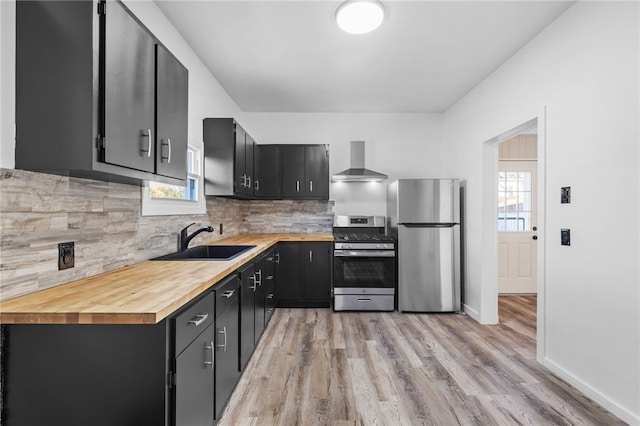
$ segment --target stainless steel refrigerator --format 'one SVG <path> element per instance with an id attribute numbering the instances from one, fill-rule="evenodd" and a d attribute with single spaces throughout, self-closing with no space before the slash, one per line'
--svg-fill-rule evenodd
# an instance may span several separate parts
<path id="1" fill-rule="evenodd" d="M 460 276 L 460 196 L 459 181 L 455 179 L 401 179 L 389 184 L 387 195 L 387 234 L 398 240 L 398 310 L 406 312 L 450 312 L 459 311 L 461 303 Z"/>

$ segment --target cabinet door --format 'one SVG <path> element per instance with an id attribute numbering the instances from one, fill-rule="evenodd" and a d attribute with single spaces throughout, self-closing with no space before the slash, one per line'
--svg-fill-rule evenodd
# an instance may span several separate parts
<path id="1" fill-rule="evenodd" d="M 236 123 L 234 123 L 235 133 L 235 144 L 234 167 L 234 194 L 245 194 L 247 183 L 247 175 L 245 169 L 245 158 L 246 152 L 245 145 L 246 133 L 242 127 Z"/>
<path id="2" fill-rule="evenodd" d="M 186 179 L 187 175 L 186 159 L 188 144 L 187 138 L 188 132 L 188 70 L 169 52 L 162 45 L 156 45 L 156 102 L 157 114 L 155 139 L 156 143 L 156 174 L 182 179 Z"/>
<path id="3" fill-rule="evenodd" d="M 244 194 L 249 196 L 253 196 L 254 180 L 254 152 L 256 144 L 253 138 L 247 133 L 245 140 L 245 154 L 244 165 L 245 173 L 247 177 L 247 183 L 244 189 Z"/>
<path id="4" fill-rule="evenodd" d="M 331 273 L 332 258 L 331 255 L 331 243 L 325 242 L 308 242 L 301 245 L 305 267 L 304 294 L 304 299 L 310 301 L 330 301 Z"/>
<path id="5" fill-rule="evenodd" d="M 155 101 L 154 97 L 155 87 L 154 77 L 155 65 L 154 40 L 118 2 L 106 2 L 107 12 L 101 18 L 105 20 L 104 57 L 104 123 L 102 133 L 105 139 L 104 154 L 104 162 L 153 173 L 155 169 L 155 160 L 153 132 L 155 125 L 154 113 Z"/>
<path id="6" fill-rule="evenodd" d="M 279 154 L 280 150 L 278 145 L 255 145 L 254 168 L 254 196 L 260 198 L 279 198 L 281 195 L 280 180 L 280 165 Z"/>
<path id="7" fill-rule="evenodd" d="M 241 285 L 240 306 L 240 362 L 239 369 L 243 371 L 251 356 L 255 345 L 254 327 L 255 321 L 255 304 L 256 278 L 253 263 L 240 270 Z"/>
<path id="8" fill-rule="evenodd" d="M 305 147 L 305 182 L 304 195 L 310 198 L 329 199 L 329 167 L 328 150 L 326 145 L 310 145 Z"/>
<path id="9" fill-rule="evenodd" d="M 216 330 L 215 397 L 215 409 L 216 419 L 220 418 L 222 411 L 232 392 L 240 376 L 238 365 L 239 344 L 238 340 L 239 336 L 239 286 L 238 279 L 234 277 L 232 285 L 225 285 L 224 291 L 218 297 L 218 291 L 216 291 L 217 299 L 224 302 L 223 312 L 217 315 L 215 324 Z"/>
<path id="10" fill-rule="evenodd" d="M 214 326 L 210 325 L 181 353 L 176 358 L 175 416 L 175 424 L 180 425 L 209 426 L 213 423 L 214 415 L 214 347 L 215 343 Z"/>
<path id="11" fill-rule="evenodd" d="M 302 265 L 300 261 L 299 244 L 294 242 L 280 242 L 276 249 L 276 275 L 277 279 L 276 294 L 276 302 L 277 306 L 282 306 L 281 301 L 286 300 L 298 300 L 302 297 L 302 293 L 301 289 L 303 276 L 302 271 Z"/>
<path id="12" fill-rule="evenodd" d="M 286 198 L 298 198 L 302 196 L 305 188 L 305 150 L 304 146 L 296 145 L 287 146 L 287 145 L 281 146 L 282 172 L 282 195 Z"/>

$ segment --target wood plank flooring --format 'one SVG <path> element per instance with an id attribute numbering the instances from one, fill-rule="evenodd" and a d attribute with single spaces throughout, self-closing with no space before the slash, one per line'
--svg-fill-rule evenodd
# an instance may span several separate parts
<path id="1" fill-rule="evenodd" d="M 482 326 L 464 314 L 339 313 L 326 309 L 278 309 L 230 400 L 220 425 L 516 425 L 615 425 L 624 423 L 542 367 L 535 359 L 535 296 L 509 296 L 499 298 L 501 325 Z"/>

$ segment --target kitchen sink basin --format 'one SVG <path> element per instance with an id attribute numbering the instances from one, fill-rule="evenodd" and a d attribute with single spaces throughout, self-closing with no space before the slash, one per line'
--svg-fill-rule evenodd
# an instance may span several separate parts
<path id="1" fill-rule="evenodd" d="M 241 254 L 255 247 L 255 245 L 208 245 L 204 246 L 197 246 L 181 252 L 177 252 L 151 259 L 152 260 L 213 260 L 224 261 L 232 259 Z"/>

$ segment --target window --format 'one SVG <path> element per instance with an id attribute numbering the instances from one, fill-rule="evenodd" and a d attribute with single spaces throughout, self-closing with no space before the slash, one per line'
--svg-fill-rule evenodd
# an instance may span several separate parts
<path id="1" fill-rule="evenodd" d="M 498 231 L 507 232 L 527 232 L 531 230 L 532 205 L 532 172 L 501 171 L 498 175 Z"/>
<path id="2" fill-rule="evenodd" d="M 203 146 L 202 142 L 190 142 L 188 147 L 187 158 L 187 182 L 186 186 L 179 186 L 150 181 L 142 189 L 142 216 L 165 215 L 196 214 L 206 214 L 206 205 L 203 188 L 203 171 L 202 164 Z"/>

